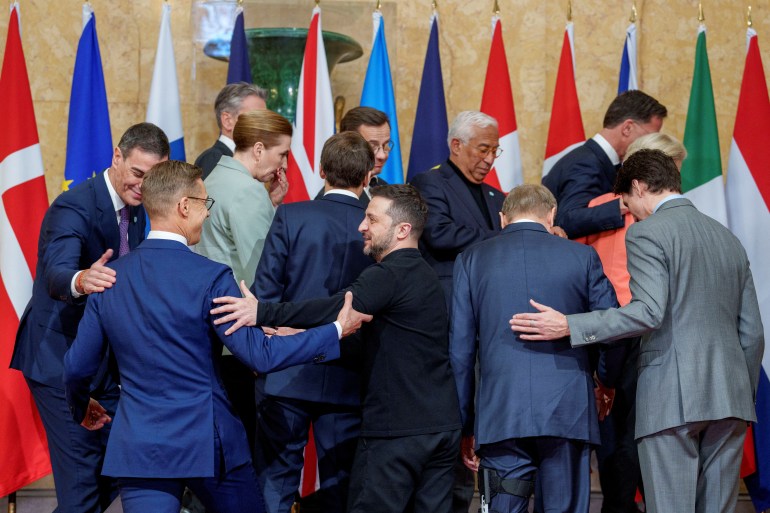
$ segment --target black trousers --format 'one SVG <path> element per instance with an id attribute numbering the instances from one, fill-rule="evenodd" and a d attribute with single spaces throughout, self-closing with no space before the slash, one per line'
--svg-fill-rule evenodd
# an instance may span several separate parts
<path id="1" fill-rule="evenodd" d="M 389 438 L 360 437 L 352 468 L 348 513 L 403 513 L 408 507 L 415 512 L 450 512 L 452 497 L 452 489 L 454 478 L 453 467 L 460 449 L 460 430 Z"/>

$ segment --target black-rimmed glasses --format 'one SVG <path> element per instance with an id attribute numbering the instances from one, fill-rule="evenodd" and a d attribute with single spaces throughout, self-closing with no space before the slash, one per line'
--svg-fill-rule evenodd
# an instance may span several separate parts
<path id="1" fill-rule="evenodd" d="M 206 209 L 210 211 L 216 201 L 212 198 L 210 197 L 204 198 L 192 197 L 188 196 L 188 199 L 192 199 L 202 201 L 206 204 L 205 205 Z"/>

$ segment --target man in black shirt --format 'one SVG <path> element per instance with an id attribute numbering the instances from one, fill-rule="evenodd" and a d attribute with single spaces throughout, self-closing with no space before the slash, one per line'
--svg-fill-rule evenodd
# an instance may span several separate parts
<path id="1" fill-rule="evenodd" d="M 448 355 L 448 319 L 441 285 L 435 272 L 422 258 L 417 247 L 427 216 L 427 207 L 415 188 L 409 185 L 391 185 L 372 189 L 372 198 L 359 229 L 364 238 L 364 251 L 378 262 L 365 269 L 348 290 L 353 290 L 355 309 L 375 316 L 362 330 L 364 346 L 364 384 L 361 434 L 351 476 L 348 509 L 351 513 L 402 512 L 412 498 L 414 511 L 448 511 L 451 505 L 452 469 L 459 450 L 459 407 Z M 345 290 L 330 298 L 294 303 L 260 303 L 244 289 L 245 298 L 219 298 L 214 301 L 223 305 L 212 312 L 226 313 L 221 322 L 237 321 L 229 331 L 244 325 L 264 324 L 309 327 L 335 316 Z"/>

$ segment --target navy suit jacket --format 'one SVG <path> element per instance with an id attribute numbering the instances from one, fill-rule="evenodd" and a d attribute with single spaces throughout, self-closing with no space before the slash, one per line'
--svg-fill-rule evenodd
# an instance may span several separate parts
<path id="1" fill-rule="evenodd" d="M 266 240 L 252 289 L 260 301 L 273 302 L 293 302 L 317 298 L 325 298 L 349 286 L 365 268 L 375 262 L 363 253 L 363 239 L 357 229 L 364 217 L 364 210 L 360 201 L 341 194 L 328 194 L 317 200 L 281 205 L 277 210 Z M 264 376 L 264 391 L 271 395 L 335 404 L 360 405 L 360 342 L 346 341 L 353 351 L 340 360 L 326 364 L 297 366 Z"/>
<path id="2" fill-rule="evenodd" d="M 113 260 L 118 258 L 120 241 L 117 217 L 106 185 L 104 175 L 100 174 L 59 195 L 48 209 L 42 223 L 38 246 L 38 258 L 32 296 L 21 318 L 11 363 L 11 367 L 22 371 L 25 377 L 46 385 L 61 389 L 64 354 L 73 341 L 86 305 L 86 296 L 74 298 L 71 292 L 71 281 L 76 272 L 90 267 L 110 247 L 113 251 Z M 130 207 L 129 216 L 129 247 L 134 249 L 144 238 L 146 218 L 143 207 Z"/>
<path id="3" fill-rule="evenodd" d="M 336 328 L 332 323 L 294 336 L 266 338 L 260 328 L 242 328 L 229 336 L 223 335 L 228 325 L 214 326 L 209 312 L 214 298 L 222 296 L 240 296 L 231 269 L 194 253 L 177 241 L 153 239 L 144 242 L 134 251 L 112 264 L 119 278 L 114 286 L 103 293 L 91 295 L 75 341 L 65 357 L 65 391 L 76 422 L 83 420 L 88 402 L 89 382 L 108 346 L 116 357 L 121 378 L 121 396 L 111 429 L 102 474 L 118 477 L 155 477 L 159 478 L 212 477 L 215 472 L 215 437 L 219 437 L 226 471 L 250 461 L 250 453 L 244 428 L 228 401 L 219 374 L 218 361 L 223 342 L 246 365 L 258 372 L 266 372 L 300 363 L 336 358 L 340 354 Z"/>
<path id="4" fill-rule="evenodd" d="M 455 374 L 465 434 L 475 434 L 477 444 L 487 444 L 518 437 L 552 436 L 600 443 L 597 413 L 594 400 L 591 359 L 589 353 L 571 347 L 568 337 L 558 341 L 540 342 L 523 341 L 511 330 L 508 322 L 513 313 L 533 311 L 530 298 L 566 313 L 576 313 L 618 306 L 614 290 L 602 270 L 600 259 L 593 248 L 551 235 L 539 223 L 515 223 L 506 227 L 499 236 L 469 248 L 458 257 L 455 268 L 455 281 L 450 336 L 451 363 Z M 623 346 L 608 349 L 614 358 L 614 364 L 619 366 L 625 353 Z M 475 377 L 474 369 L 477 355 L 479 359 L 479 386 L 474 405 Z"/>
<path id="5" fill-rule="evenodd" d="M 421 249 L 426 260 L 436 271 L 443 286 L 448 308 L 451 304 L 452 278 L 455 259 L 459 253 L 472 244 L 492 237 L 498 234 L 500 225 L 499 216 L 505 196 L 502 192 L 486 184 L 481 185 L 493 229 L 490 228 L 467 186 L 446 161 L 439 166 L 412 178 L 411 184 L 417 188 L 428 205 L 428 216 L 425 228 L 420 240 Z"/>
<path id="6" fill-rule="evenodd" d="M 576 238 L 624 226 L 624 219 L 620 214 L 619 202 L 615 201 L 589 208 L 588 203 L 595 198 L 613 190 L 617 172 L 615 167 L 599 144 L 592 139 L 588 139 L 582 146 L 574 149 L 557 162 L 542 182 L 556 197 L 558 206 L 555 224 L 563 228 L 570 238 Z"/>
<path id="7" fill-rule="evenodd" d="M 228 146 L 218 139 L 213 146 L 207 149 L 196 158 L 194 164 L 203 170 L 202 177 L 204 180 L 214 169 L 223 155 L 232 157 L 233 153 Z"/>

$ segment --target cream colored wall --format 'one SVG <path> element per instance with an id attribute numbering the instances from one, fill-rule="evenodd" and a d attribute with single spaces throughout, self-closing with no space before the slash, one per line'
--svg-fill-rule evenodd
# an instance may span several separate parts
<path id="1" fill-rule="evenodd" d="M 566 15 L 566 1 L 499 0 L 527 182 L 539 180 L 557 66 Z M 21 0 L 23 39 L 40 137 L 50 198 L 61 190 L 65 154 L 68 105 L 75 52 L 81 29 L 81 0 Z M 128 125 L 144 119 L 160 20 L 161 0 L 93 0 L 103 61 L 114 144 Z M 640 86 L 669 107 L 670 117 L 663 129 L 680 138 L 683 134 L 694 58 L 698 3 L 693 0 L 638 0 Z M 606 106 L 615 95 L 621 49 L 632 1 L 574 0 L 573 7 L 577 84 L 587 136 L 598 130 Z M 462 110 L 479 108 L 489 49 L 492 0 L 439 0 L 441 53 L 449 118 Z M 225 80 L 227 64 L 204 57 L 193 42 L 191 15 L 193 0 L 171 0 L 173 32 L 187 154 L 189 161 L 212 143 L 217 134 L 212 112 L 213 99 Z M 431 1 L 384 1 L 383 8 L 397 97 L 405 166 L 408 159 L 415 110 L 427 40 Z M 724 0 L 717 2 L 703 2 L 708 30 L 708 46 L 716 101 L 723 161 L 726 166 L 744 60 L 746 2 Z M 347 108 L 357 105 L 371 42 L 371 0 L 323 0 L 324 28 L 348 34 L 360 41 L 366 54 L 358 61 L 339 65 L 332 76 L 334 94 L 346 96 Z M 307 27 L 313 0 L 261 1 L 246 0 L 247 26 L 291 25 Z M 754 24 L 759 34 L 764 63 L 770 67 L 770 0 L 753 3 Z M 0 18 L 0 34 L 6 34 L 8 19 L 6 10 Z"/>

